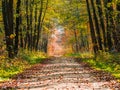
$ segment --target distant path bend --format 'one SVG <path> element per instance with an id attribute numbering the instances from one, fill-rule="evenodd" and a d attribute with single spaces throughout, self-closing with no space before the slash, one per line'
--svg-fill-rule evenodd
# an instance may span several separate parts
<path id="1" fill-rule="evenodd" d="M 13 89 L 9 89 L 12 88 L 19 90 L 120 90 L 120 83 L 119 83 L 109 74 L 101 71 L 97 71 L 92 69 L 87 65 L 79 60 L 72 58 L 64 58 L 61 57 L 57 58 L 53 58 L 43 61 L 42 64 L 37 64 L 32 67 L 31 68 L 26 70 L 21 74 L 17 75 L 12 81 L 2 84 L 1 88 L 3 88 L 7 90 L 11 90 Z"/>

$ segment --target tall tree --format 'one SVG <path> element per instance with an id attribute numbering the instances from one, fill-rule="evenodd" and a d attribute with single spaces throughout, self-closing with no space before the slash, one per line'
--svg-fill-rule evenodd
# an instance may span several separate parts
<path id="1" fill-rule="evenodd" d="M 13 16 L 13 0 L 2 0 L 2 9 L 3 17 L 5 32 L 6 46 L 7 47 L 8 55 L 11 59 L 12 58 L 14 57 L 14 46 L 13 42 L 14 38 L 13 27 L 13 19 L 14 21 Z"/>
<path id="2" fill-rule="evenodd" d="M 16 56 L 18 52 L 18 47 L 19 39 L 20 25 L 21 18 L 20 11 L 21 0 L 18 0 L 17 3 L 16 11 L 17 17 L 16 18 L 16 22 L 15 35 L 16 33 L 15 37 L 15 41 L 14 52 Z"/>
<path id="3" fill-rule="evenodd" d="M 98 19 L 96 11 L 97 11 L 95 7 L 95 4 L 93 0 L 91 0 L 91 4 L 93 11 L 93 15 L 95 23 L 94 22 L 95 26 L 95 29 L 97 34 L 97 38 L 99 47 L 99 50 L 103 50 L 102 43 L 102 41 L 100 29 Z"/>
<path id="4" fill-rule="evenodd" d="M 105 16 L 105 12 L 104 9 L 105 11 L 104 4 L 103 0 L 96 0 L 97 10 L 98 10 L 98 14 L 100 21 L 100 26 L 102 30 L 103 38 L 103 43 L 105 51 L 107 51 L 107 40 L 106 37 L 107 39 L 106 34 L 106 21 L 104 20 L 106 20 Z"/>
<path id="5" fill-rule="evenodd" d="M 93 22 L 92 16 L 90 8 L 90 4 L 89 0 L 86 0 L 87 8 L 88 13 L 89 17 L 90 29 L 92 41 L 93 45 L 93 49 L 96 54 L 98 50 L 97 40 L 96 39 L 94 27 Z"/>
<path id="6" fill-rule="evenodd" d="M 111 5 L 109 4 L 113 1 L 111 0 L 105 0 L 104 3 L 105 10 L 106 14 L 105 17 L 106 15 L 106 22 L 107 28 L 106 26 L 107 30 L 107 40 L 108 50 L 111 50 L 113 46 L 112 35 L 112 26 L 113 26 L 111 22 L 112 22 L 112 18 L 111 20 L 112 16 L 113 15 L 111 15 L 113 10 L 112 9 Z M 108 8 L 108 6 L 109 6 L 109 7 Z"/>
<path id="7" fill-rule="evenodd" d="M 116 46 L 118 47 L 116 48 L 119 53 L 120 51 L 120 1 L 118 0 L 116 3 L 117 15 L 116 19 L 117 27 L 116 26 L 117 36 L 118 40 Z"/>

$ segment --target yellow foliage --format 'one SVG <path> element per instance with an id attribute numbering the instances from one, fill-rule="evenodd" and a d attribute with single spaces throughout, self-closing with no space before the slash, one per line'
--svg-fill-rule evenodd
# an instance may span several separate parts
<path id="1" fill-rule="evenodd" d="M 10 37 L 10 39 L 14 39 L 16 35 L 15 34 L 11 34 Z"/>

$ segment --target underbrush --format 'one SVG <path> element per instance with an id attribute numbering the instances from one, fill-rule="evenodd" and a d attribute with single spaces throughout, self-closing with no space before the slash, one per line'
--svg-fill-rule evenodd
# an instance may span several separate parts
<path id="1" fill-rule="evenodd" d="M 46 55 L 44 53 L 40 52 L 31 52 L 26 51 L 22 52 L 18 55 L 19 56 L 13 59 L 10 59 L 5 56 L 6 55 L 1 55 L 0 58 L 0 81 L 3 81 L 8 80 L 15 75 L 22 72 L 27 68 L 30 68 L 33 64 L 40 63 L 45 57 L 46 59 Z"/>

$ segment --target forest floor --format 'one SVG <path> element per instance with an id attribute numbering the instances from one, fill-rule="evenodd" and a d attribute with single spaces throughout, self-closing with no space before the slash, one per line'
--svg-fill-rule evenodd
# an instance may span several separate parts
<path id="1" fill-rule="evenodd" d="M 43 63 L 37 64 L 35 65 L 30 68 L 25 70 L 23 73 L 16 75 L 13 79 L 8 82 L 5 82 L 0 84 L 0 88 L 6 90 L 27 90 L 120 90 L 120 83 L 117 82 L 115 78 L 111 76 L 112 75 L 106 72 L 100 71 L 98 71 L 93 69 L 88 65 L 85 63 L 83 63 L 80 59 L 61 57 L 52 57 L 54 58 L 47 59 L 42 62 Z"/>

